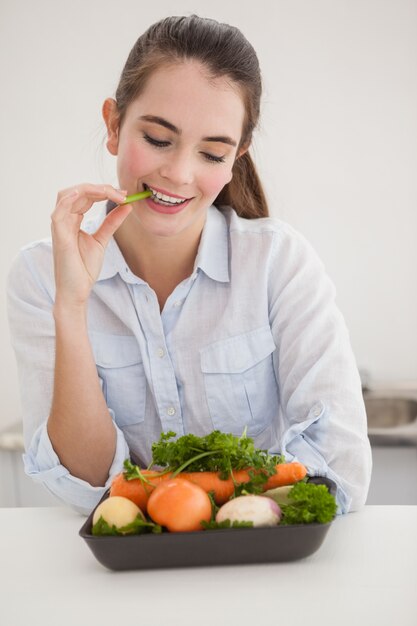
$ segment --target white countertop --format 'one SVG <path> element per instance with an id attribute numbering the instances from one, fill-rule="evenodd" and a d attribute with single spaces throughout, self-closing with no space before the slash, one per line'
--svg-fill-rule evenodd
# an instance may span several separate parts
<path id="1" fill-rule="evenodd" d="M 43 626 L 140 624 L 155 626 L 177 625 L 186 626 L 255 626 L 259 624 L 298 626 L 351 626 L 356 624 L 414 626 L 417 622 L 417 506 L 367 506 L 364 510 L 336 519 L 319 550 L 310 557 L 297 562 L 276 564 L 123 572 L 112 572 L 99 564 L 78 532 L 85 519 L 63 507 L 0 509 L 0 622 L 9 626 L 36 624 Z"/>

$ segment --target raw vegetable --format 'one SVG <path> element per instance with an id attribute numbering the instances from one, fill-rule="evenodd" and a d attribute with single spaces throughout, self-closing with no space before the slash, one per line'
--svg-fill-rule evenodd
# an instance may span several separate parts
<path id="1" fill-rule="evenodd" d="M 136 504 L 145 514 L 147 510 L 147 503 L 150 495 L 157 484 L 170 477 L 171 473 L 163 474 L 163 473 L 150 470 L 142 470 L 137 466 L 132 464 L 129 460 L 125 460 L 124 465 L 125 471 L 115 476 L 112 481 L 110 489 L 110 497 L 121 496 L 127 498 Z"/>
<path id="2" fill-rule="evenodd" d="M 149 523 L 146 519 L 141 510 L 130 500 L 126 498 L 117 496 L 105 500 L 95 509 L 92 522 L 92 534 L 97 536 L 106 535 L 120 535 L 137 534 L 145 532 L 161 533 L 162 529 L 154 523 Z"/>
<path id="3" fill-rule="evenodd" d="M 209 522 L 211 520 L 212 512 L 211 500 L 207 494 L 201 487 L 181 478 L 175 479 L 168 479 L 158 485 L 149 497 L 148 506 L 148 513 L 152 520 L 158 524 L 167 528 L 171 532 L 178 532 L 202 530 L 201 521 Z"/>
<path id="4" fill-rule="evenodd" d="M 152 192 L 148 190 L 139 193 L 128 196 L 126 196 L 125 200 L 120 204 L 123 205 L 136 201 L 152 196 Z"/>
<path id="5" fill-rule="evenodd" d="M 214 497 L 216 504 L 224 504 L 230 497 L 248 493 L 257 494 L 262 493 L 264 489 L 270 489 L 277 486 L 295 482 L 304 478 L 306 474 L 306 469 L 301 463 L 281 463 L 275 466 L 275 474 L 266 479 L 263 471 L 250 468 L 243 470 L 232 471 L 231 476 L 225 480 L 221 480 L 221 472 L 195 472 L 189 473 L 185 472 L 181 473 L 182 477 L 200 486 L 207 492 L 213 492 Z"/>
<path id="6" fill-rule="evenodd" d="M 253 527 L 271 526 L 275 526 L 280 522 L 281 516 L 281 508 L 271 499 L 256 495 L 245 495 L 234 498 L 223 505 L 218 511 L 215 518 L 217 523 L 222 523 L 229 519 L 231 523 L 236 522 L 252 522 Z"/>
<path id="7" fill-rule="evenodd" d="M 153 458 L 150 466 L 157 466 L 166 468 L 161 472 L 150 470 L 142 470 L 127 459 L 124 464 L 125 471 L 114 479 L 111 488 L 111 495 L 122 495 L 131 499 L 145 512 L 149 495 L 159 482 L 178 475 L 202 487 L 207 493 L 212 492 L 216 503 L 223 504 L 232 496 L 237 496 L 243 493 L 259 494 L 266 490 L 283 485 L 293 484 L 306 476 L 306 468 L 300 463 L 285 463 L 282 455 L 270 455 L 264 450 L 256 449 L 252 439 L 243 434 L 240 438 L 216 430 L 204 437 L 188 434 L 172 442 L 175 432 L 162 433 L 159 441 L 152 445 Z"/>
<path id="8" fill-rule="evenodd" d="M 183 472 L 176 474 L 186 480 L 198 485 L 208 493 L 212 491 L 216 504 L 224 504 L 230 497 L 244 493 L 262 493 L 264 489 L 271 489 L 281 485 L 292 484 L 306 477 L 306 469 L 302 464 L 294 462 L 290 463 L 281 463 L 275 466 L 275 474 L 267 478 L 262 470 L 251 468 L 244 470 L 233 470 L 229 478 L 223 480 L 221 472 L 198 471 L 194 472 Z M 176 473 L 171 471 L 158 473 L 154 471 L 141 470 L 127 460 L 125 464 L 125 472 L 116 476 L 111 485 L 110 496 L 123 495 L 139 505 L 142 511 L 146 512 L 148 499 L 154 488 L 162 481 L 175 477 Z M 142 478 L 136 478 L 138 472 L 142 474 Z"/>
<path id="9" fill-rule="evenodd" d="M 289 501 L 289 494 L 293 487 L 293 485 L 287 485 L 268 490 L 262 494 L 264 497 L 268 497 L 275 501 L 278 505 L 287 504 Z"/>
<path id="10" fill-rule="evenodd" d="M 221 472 L 223 478 L 227 478 L 233 470 L 244 469 L 251 467 L 264 470 L 269 475 L 274 474 L 274 469 L 277 464 L 286 461 L 282 455 L 271 455 L 265 450 L 256 449 L 252 438 L 246 436 L 245 432 L 239 437 L 216 430 L 205 436 L 201 437 L 191 434 L 185 435 L 172 442 L 177 433 L 171 431 L 161 434 L 160 440 L 152 445 L 152 466 L 168 467 L 175 471 L 182 471 L 186 469 L 190 472 L 201 471 L 208 471 Z"/>
<path id="11" fill-rule="evenodd" d="M 116 535 L 126 535 L 148 533 L 153 533 L 160 534 L 162 531 L 162 527 L 151 522 L 145 521 L 138 515 L 131 523 L 123 527 L 119 528 L 109 525 L 101 516 L 99 519 L 92 527 L 92 534 L 95 536 Z"/>
<path id="12" fill-rule="evenodd" d="M 100 504 L 99 504 L 94 513 L 92 522 L 94 526 L 101 516 L 110 526 L 114 526 L 118 529 L 132 523 L 135 518 L 139 515 L 143 520 L 145 519 L 140 509 L 129 499 L 122 497 L 107 498 Z"/>
<path id="13" fill-rule="evenodd" d="M 337 505 L 334 496 L 330 494 L 326 486 L 305 482 L 301 482 L 293 486 L 288 496 L 289 502 L 281 505 L 283 516 L 280 524 L 294 524 L 319 523 L 324 524 L 332 521 L 336 513 Z"/>
<path id="14" fill-rule="evenodd" d="M 238 528 L 253 528 L 253 523 L 248 521 L 248 522 L 242 521 L 244 522 L 234 521 L 232 522 L 228 519 L 221 522 L 216 522 L 214 519 L 209 522 L 202 522 L 202 525 L 205 530 L 213 530 L 229 528 L 237 529 Z"/>

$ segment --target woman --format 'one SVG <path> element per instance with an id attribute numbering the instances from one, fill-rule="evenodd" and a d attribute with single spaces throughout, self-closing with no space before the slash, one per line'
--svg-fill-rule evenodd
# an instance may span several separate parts
<path id="1" fill-rule="evenodd" d="M 256 53 L 237 28 L 193 16 L 167 18 L 151 26 L 136 42 L 123 70 L 115 99 L 108 98 L 103 105 L 108 150 L 116 157 L 120 190 L 107 185 L 80 184 L 60 192 L 52 218 L 52 242 L 35 242 L 21 251 L 11 270 L 9 285 L 9 315 L 22 392 L 26 448 L 25 471 L 79 511 L 89 514 L 128 456 L 145 465 L 151 460 L 151 445 L 164 430 L 202 435 L 216 429 L 240 435 L 245 427 L 257 446 L 305 463 L 310 475 L 324 475 L 336 481 L 339 512 L 354 510 L 364 503 L 369 485 L 371 462 L 360 382 L 344 321 L 334 302 L 335 291 L 312 247 L 286 223 L 269 218 L 265 196 L 248 151 L 259 116 L 261 81 Z M 94 202 L 108 200 L 107 217 L 81 229 L 81 221 Z M 123 205 L 126 196 L 146 189 L 153 197 Z"/>

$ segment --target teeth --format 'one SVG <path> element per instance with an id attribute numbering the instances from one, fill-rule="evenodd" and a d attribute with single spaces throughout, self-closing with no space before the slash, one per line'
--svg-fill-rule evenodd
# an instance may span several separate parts
<path id="1" fill-rule="evenodd" d="M 156 199 L 157 199 L 163 202 L 171 204 L 180 204 L 186 201 L 178 198 L 171 197 L 169 196 L 156 191 L 150 187 L 149 186 L 149 190 L 152 191 L 154 201 Z"/>

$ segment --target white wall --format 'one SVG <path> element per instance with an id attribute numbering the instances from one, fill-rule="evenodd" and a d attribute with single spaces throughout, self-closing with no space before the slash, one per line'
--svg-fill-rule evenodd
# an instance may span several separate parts
<path id="1" fill-rule="evenodd" d="M 101 102 L 113 94 L 125 59 L 136 38 L 147 26 L 166 15 L 196 13 L 238 25 L 257 49 L 263 71 L 265 90 L 261 128 L 254 143 L 254 154 L 267 191 L 272 213 L 290 222 L 310 239 L 323 259 L 338 289 L 338 302 L 347 320 L 359 367 L 367 369 L 375 380 L 417 380 L 417 213 L 416 209 L 417 135 L 417 1 L 410 0 L 276 0 L 268 2 L 210 0 L 142 2 L 138 0 L 36 0 L 0 0 L 1 128 L 1 173 L 2 213 L 0 275 L 3 295 L 8 266 L 20 247 L 29 241 L 49 235 L 49 219 L 58 189 L 83 181 L 115 183 L 113 161 L 104 153 Z M 20 418 L 14 357 L 9 342 L 5 305 L 0 310 L 2 360 L 0 429 Z"/>

